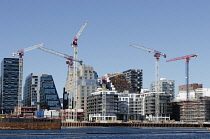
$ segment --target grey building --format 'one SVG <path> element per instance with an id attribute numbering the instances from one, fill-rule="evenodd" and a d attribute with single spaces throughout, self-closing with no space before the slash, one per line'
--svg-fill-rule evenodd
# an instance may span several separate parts
<path id="1" fill-rule="evenodd" d="M 87 112 L 89 119 L 89 121 L 100 120 L 116 120 L 118 112 L 118 95 L 116 91 L 100 90 L 98 92 L 92 93 L 92 95 L 87 97 Z"/>
<path id="2" fill-rule="evenodd" d="M 5 58 L 2 61 L 1 66 L 1 70 L 0 93 L 0 101 L 1 113 L 4 114 L 9 114 L 14 111 L 14 107 L 17 106 L 18 102 L 18 97 L 19 79 L 19 58 Z"/>
<path id="3" fill-rule="evenodd" d="M 134 90 L 135 93 L 140 93 L 142 88 L 142 84 L 143 76 L 142 78 L 143 72 L 143 71 L 139 69 L 130 69 L 126 71 L 123 71 L 123 73 L 126 77 L 126 79 L 131 85 Z"/>
<path id="4" fill-rule="evenodd" d="M 143 120 L 144 118 L 144 94 L 134 93 L 119 93 L 118 95 L 119 101 L 119 105 L 118 103 L 119 110 L 118 119 L 121 120 L 125 121 L 132 120 Z"/>
<path id="5" fill-rule="evenodd" d="M 172 112 L 172 107 L 171 98 L 170 94 L 169 94 L 165 92 L 152 92 L 148 93 L 145 93 L 144 104 L 144 114 L 146 117 L 146 119 L 153 121 L 157 120 L 158 117 L 158 120 L 166 120 L 170 119 L 170 116 Z M 157 107 L 157 103 L 159 104 L 159 107 Z M 159 99 L 157 99 L 157 94 L 158 96 Z M 158 113 L 158 115 L 155 114 Z M 158 102 L 156 102 L 157 100 Z"/>

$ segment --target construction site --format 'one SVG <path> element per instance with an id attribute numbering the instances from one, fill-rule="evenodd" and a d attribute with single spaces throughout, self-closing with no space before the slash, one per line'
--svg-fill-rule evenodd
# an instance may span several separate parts
<path id="1" fill-rule="evenodd" d="M 131 44 L 129 46 L 149 52 L 154 54 L 155 62 L 155 75 L 154 90 L 152 91 L 141 92 L 142 84 L 142 70 L 132 70 L 120 73 L 107 75 L 100 78 L 98 78 L 96 73 L 92 67 L 83 64 L 83 61 L 78 59 L 78 40 L 88 22 L 85 21 L 71 44 L 74 50 L 74 55 L 70 56 L 47 48 L 42 44 L 35 45 L 18 51 L 12 54 L 14 56 L 19 55 L 19 66 L 18 70 L 19 75 L 18 86 L 18 101 L 16 109 L 14 112 L 17 118 L 23 115 L 22 97 L 23 63 L 23 57 L 25 52 L 37 49 L 47 52 L 59 57 L 66 59 L 66 63 L 68 67 L 68 72 L 64 91 L 67 95 L 67 108 L 59 111 L 59 117 L 62 122 L 62 126 L 88 126 L 87 124 L 78 124 L 82 122 L 105 123 L 129 123 L 125 126 L 158 126 L 156 127 L 167 126 L 176 126 L 179 124 L 173 125 L 175 121 L 184 122 L 186 126 L 194 127 L 201 126 L 199 123 L 210 122 L 210 101 L 209 97 L 204 97 L 194 100 L 189 100 L 189 62 L 191 58 L 199 56 L 195 54 L 193 54 L 171 59 L 165 62 L 168 62 L 185 59 L 186 61 L 186 83 L 185 87 L 186 95 L 186 99 L 181 101 L 172 101 L 174 94 L 161 91 L 163 87 L 160 87 L 159 68 L 159 61 L 160 57 L 167 58 L 165 53 L 140 46 Z M 40 107 L 41 102 L 39 93 L 36 93 L 37 98 L 36 109 L 32 111 L 38 111 L 42 110 Z M 166 124 L 142 124 L 145 123 L 152 123 L 164 123 Z M 194 125 L 188 125 L 188 123 L 198 123 Z M 89 126 L 94 126 L 97 124 L 90 124 Z M 96 125 L 101 127 L 101 123 Z M 33 113 L 29 116 L 33 117 Z M 130 123 L 138 123 L 134 125 Z M 105 126 L 112 126 L 111 125 L 102 125 Z M 183 127 L 184 125 L 178 125 Z"/>

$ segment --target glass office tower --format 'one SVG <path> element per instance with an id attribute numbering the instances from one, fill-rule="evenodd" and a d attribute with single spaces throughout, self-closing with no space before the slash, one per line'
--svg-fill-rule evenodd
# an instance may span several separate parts
<path id="1" fill-rule="evenodd" d="M 61 105 L 60 100 L 58 96 L 58 94 L 53 80 L 52 75 L 48 75 L 44 74 L 40 77 L 40 106 L 42 109 L 46 108 L 44 109 L 53 110 L 59 110 L 61 109 Z"/>
<path id="2" fill-rule="evenodd" d="M 4 58 L 2 61 L 1 65 L 0 90 L 0 109 L 1 109 L 0 113 L 5 114 L 9 114 L 13 112 L 14 111 L 14 107 L 17 106 L 18 102 L 18 96 L 19 78 L 19 58 Z"/>

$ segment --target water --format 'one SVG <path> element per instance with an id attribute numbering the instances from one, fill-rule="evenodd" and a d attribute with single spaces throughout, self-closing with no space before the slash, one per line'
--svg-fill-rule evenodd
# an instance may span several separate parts
<path id="1" fill-rule="evenodd" d="M 9 139 L 35 139 L 39 138 L 48 139 L 67 139 L 71 138 L 78 139 L 96 139 L 100 138 L 104 139 L 108 138 L 119 139 L 134 139 L 138 138 L 145 139 L 197 139 L 210 138 L 210 130 L 205 128 L 144 128 L 112 127 L 84 127 L 82 128 L 63 128 L 60 130 L 0 130 L 0 139 L 2 138 Z"/>

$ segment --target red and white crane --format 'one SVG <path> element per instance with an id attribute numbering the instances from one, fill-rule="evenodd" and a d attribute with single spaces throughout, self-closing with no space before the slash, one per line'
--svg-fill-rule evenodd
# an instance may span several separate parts
<path id="1" fill-rule="evenodd" d="M 22 92 L 22 86 L 23 70 L 23 58 L 22 58 L 25 52 L 39 48 L 45 45 L 43 44 L 37 44 L 39 45 L 35 45 L 24 49 L 19 50 L 16 52 L 12 53 L 12 55 L 13 57 L 17 55 L 19 56 L 19 76 L 18 91 L 18 109 L 17 113 L 18 111 L 17 115 L 20 115 L 21 113 L 21 108 Z"/>
<path id="2" fill-rule="evenodd" d="M 77 110 L 78 104 L 77 89 L 77 63 L 75 63 L 74 66 L 73 74 L 74 86 L 74 94 L 73 96 L 69 94 L 69 97 L 73 97 L 74 95 L 74 99 L 70 98 L 68 99 L 70 100 L 74 100 L 73 104 L 74 108 L 73 119 L 75 121 L 77 121 Z M 78 58 L 77 53 L 78 55 L 78 40 L 83 31 L 86 26 L 88 22 L 86 20 L 84 23 L 77 34 L 75 38 L 74 36 L 74 39 L 71 45 L 74 49 L 74 59 L 77 60 Z M 70 104 L 71 105 L 69 101 L 69 108 L 71 107 Z"/>
<path id="3" fill-rule="evenodd" d="M 186 59 L 186 99 L 189 100 L 189 86 L 188 88 L 189 80 L 189 64 L 190 58 L 199 56 L 196 54 L 191 54 L 189 55 L 183 56 L 181 57 L 173 58 L 169 60 L 165 61 L 168 62 L 179 60 Z"/>
<path id="4" fill-rule="evenodd" d="M 159 82 L 158 84 L 159 76 L 159 57 L 162 56 L 165 58 L 166 58 L 166 54 L 163 54 L 162 52 L 146 48 L 145 47 L 132 44 L 128 45 L 139 49 L 140 49 L 144 50 L 150 53 L 150 52 L 153 53 L 154 53 L 155 61 L 155 93 L 156 91 L 155 100 L 155 115 L 157 123 L 159 120 L 160 113 L 159 100 L 159 96 L 158 91 L 160 91 Z"/>

